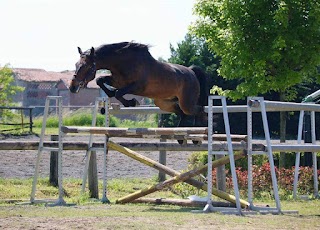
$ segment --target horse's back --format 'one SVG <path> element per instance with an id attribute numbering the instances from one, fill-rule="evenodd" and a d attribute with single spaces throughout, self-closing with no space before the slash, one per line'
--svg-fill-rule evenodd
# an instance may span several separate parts
<path id="1" fill-rule="evenodd" d="M 149 68 L 150 72 L 145 80 L 149 83 L 145 85 L 144 94 L 146 94 L 142 96 L 147 96 L 153 98 L 173 98 L 178 97 L 183 93 L 187 91 L 192 94 L 191 90 L 196 93 L 199 91 L 199 83 L 196 77 L 194 72 L 187 67 L 180 65 L 174 64 L 164 63 L 158 62 L 153 68 Z"/>

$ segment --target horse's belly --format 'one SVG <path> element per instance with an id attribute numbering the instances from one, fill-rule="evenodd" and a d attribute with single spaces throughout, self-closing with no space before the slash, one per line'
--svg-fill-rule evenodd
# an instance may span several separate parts
<path id="1" fill-rule="evenodd" d="M 167 99 L 171 99 L 176 97 L 177 95 L 177 89 L 169 89 L 166 87 L 154 87 L 156 88 L 146 89 L 141 96 L 149 97 L 150 98 Z"/>

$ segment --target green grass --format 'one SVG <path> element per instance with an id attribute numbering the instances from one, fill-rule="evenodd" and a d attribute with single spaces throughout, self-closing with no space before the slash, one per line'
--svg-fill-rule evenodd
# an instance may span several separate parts
<path id="1" fill-rule="evenodd" d="M 144 128 L 157 127 L 157 120 L 156 115 L 137 115 L 137 120 L 120 119 L 116 117 L 111 115 L 109 121 L 109 127 L 125 127 L 130 128 L 137 127 Z M 92 116 L 90 111 L 80 109 L 74 112 L 65 113 L 63 116 L 63 125 L 72 126 L 92 126 Z M 54 115 L 47 118 L 46 125 L 46 134 L 49 135 L 58 134 L 58 117 Z M 43 123 L 43 116 L 33 118 L 33 134 L 40 135 Z M 14 135 L 19 135 L 30 134 L 29 126 L 22 129 L 21 130 L 20 126 L 15 126 L 16 130 L 7 131 L 2 133 Z M 96 126 L 102 127 L 105 126 L 105 116 L 101 114 L 97 114 L 97 119 Z M 5 125 L 0 125 L 0 130 L 12 129 L 14 127 Z"/>
<path id="2" fill-rule="evenodd" d="M 151 229 L 157 228 L 158 229 L 320 229 L 319 219 L 320 213 L 320 200 L 296 201 L 292 200 L 288 201 L 281 201 L 282 210 L 298 210 L 300 215 L 250 215 L 246 216 L 222 215 L 218 213 L 204 214 L 196 214 L 191 211 L 196 210 L 201 211 L 202 207 L 182 207 L 170 205 L 132 204 L 114 204 L 115 199 L 142 188 L 147 187 L 157 182 L 153 179 L 116 179 L 108 181 L 108 197 L 112 203 L 107 205 L 99 202 L 94 202 L 88 198 L 88 194 L 80 195 L 81 181 L 78 179 L 68 179 L 64 180 L 64 188 L 70 196 L 64 199 L 69 203 L 76 203 L 76 206 L 56 207 L 48 207 L 42 204 L 34 205 L 16 205 L 11 203 L 3 202 L 4 199 L 28 200 L 31 192 L 32 179 L 2 179 L 0 181 L 0 215 L 0 228 L 7 229 L 36 229 L 40 228 L 63 229 Z M 48 178 L 40 178 L 37 187 L 36 199 L 45 198 L 58 198 L 58 189 L 48 184 Z M 149 196 L 158 198 L 171 197 L 178 198 L 169 191 L 161 191 Z M 263 200 L 256 203 L 267 205 L 274 206 L 274 200 Z M 100 181 L 100 192 L 102 185 Z"/>
<path id="3" fill-rule="evenodd" d="M 32 185 L 32 178 L 28 179 L 8 179 L 0 178 L 0 201 L 11 200 L 26 200 L 30 198 L 31 189 Z M 108 182 L 108 195 L 112 201 L 125 195 L 146 187 L 148 187 L 156 183 L 156 179 L 138 179 L 113 179 Z M 78 179 L 71 179 L 69 178 L 64 180 L 64 188 L 67 193 L 66 201 L 74 203 L 81 204 L 88 201 L 89 194 L 81 194 L 80 191 L 82 180 Z M 51 186 L 48 178 L 39 178 L 37 185 L 37 192 L 36 197 L 40 199 L 47 198 L 52 199 L 57 198 L 58 194 L 58 188 Z M 164 192 L 159 192 L 160 196 L 173 197 L 179 197 L 174 195 L 168 191 L 162 191 Z M 102 191 L 102 181 L 99 181 L 99 191 Z M 99 195 L 102 197 L 102 194 Z"/>

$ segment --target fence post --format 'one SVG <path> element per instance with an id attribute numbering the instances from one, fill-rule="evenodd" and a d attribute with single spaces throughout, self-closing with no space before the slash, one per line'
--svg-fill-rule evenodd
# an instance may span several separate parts
<path id="1" fill-rule="evenodd" d="M 162 165 L 166 165 L 166 150 L 160 150 L 159 153 L 159 163 L 164 164 Z M 159 170 L 158 178 L 159 182 L 162 182 L 166 180 L 166 174 L 164 172 L 160 171 Z M 160 137 L 160 142 L 165 142 L 168 140 L 161 138 Z"/>
<path id="2" fill-rule="evenodd" d="M 90 194 L 90 198 L 94 198 L 99 199 L 98 179 L 97 172 L 97 162 L 96 151 L 92 151 L 91 154 L 89 161 L 88 174 L 88 183 Z"/>
<path id="3" fill-rule="evenodd" d="M 29 107 L 29 121 L 30 133 L 34 132 L 33 131 L 33 130 L 32 127 L 33 129 L 33 124 L 32 111 L 34 107 Z"/>
<path id="4" fill-rule="evenodd" d="M 50 170 L 49 183 L 53 186 L 57 187 L 58 185 L 58 152 L 56 151 L 51 151 L 50 156 Z M 51 141 L 58 141 L 58 135 L 51 135 Z"/>
<path id="5" fill-rule="evenodd" d="M 166 150 L 160 150 L 159 153 L 159 163 L 163 165 L 166 165 Z M 159 170 L 158 177 L 158 181 L 161 182 L 165 181 L 166 179 L 166 174 L 164 172 L 160 171 Z M 164 127 L 163 114 L 158 114 L 158 127 Z M 160 142 L 165 142 L 168 140 L 161 138 L 160 137 Z"/>
<path id="6" fill-rule="evenodd" d="M 311 130 L 311 113 L 310 111 L 306 111 L 304 117 L 304 142 L 307 143 L 312 143 Z M 312 158 L 312 153 L 310 152 L 305 152 L 304 155 L 304 160 L 303 165 L 305 166 L 312 167 L 313 163 Z"/>
<path id="7" fill-rule="evenodd" d="M 225 192 L 226 190 L 226 180 L 225 165 L 221 165 L 217 167 L 216 170 L 217 185 L 217 189 Z M 224 157 L 223 155 L 217 154 L 215 156 L 216 161 L 217 160 L 218 160 Z"/>

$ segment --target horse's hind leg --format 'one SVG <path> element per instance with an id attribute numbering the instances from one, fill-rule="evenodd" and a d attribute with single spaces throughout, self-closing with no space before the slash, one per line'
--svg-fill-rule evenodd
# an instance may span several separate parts
<path id="1" fill-rule="evenodd" d="M 200 114 L 204 112 L 204 107 L 202 106 L 197 104 L 197 95 L 193 95 L 188 91 L 184 90 L 186 91 L 182 94 L 184 95 L 179 96 L 178 101 L 179 99 L 179 105 L 184 114 L 189 115 L 196 115 Z"/>
<path id="2" fill-rule="evenodd" d="M 180 118 L 179 122 L 178 123 L 178 127 L 187 127 L 194 126 L 194 121 L 195 117 L 192 115 L 186 115 L 181 109 L 178 103 L 178 100 L 176 99 L 154 99 L 154 102 L 156 106 L 165 111 L 170 112 L 177 114 Z M 179 144 L 183 144 L 184 142 L 184 140 L 178 140 Z"/>
<path id="3" fill-rule="evenodd" d="M 203 112 L 198 113 L 195 117 L 195 127 L 207 127 L 208 125 L 208 115 L 207 113 L 203 111 Z"/>
<path id="4" fill-rule="evenodd" d="M 178 124 L 178 127 L 187 127 L 194 126 L 194 121 L 195 117 L 192 115 L 188 115 L 183 112 L 180 107 L 178 101 L 178 99 L 174 98 L 176 99 L 154 99 L 154 102 L 156 106 L 165 111 L 174 113 L 180 116 L 180 120 Z"/>

